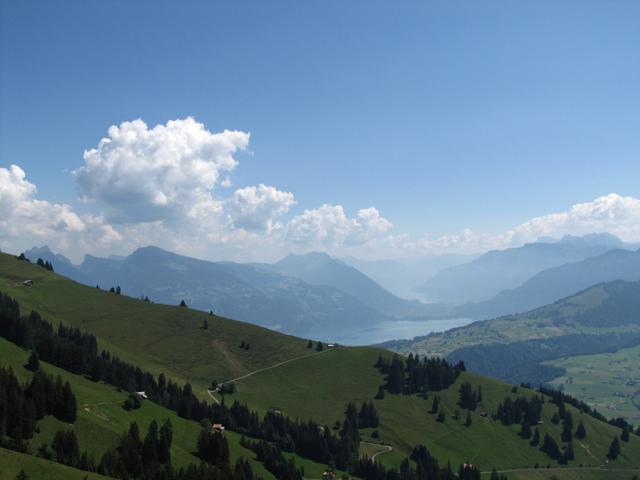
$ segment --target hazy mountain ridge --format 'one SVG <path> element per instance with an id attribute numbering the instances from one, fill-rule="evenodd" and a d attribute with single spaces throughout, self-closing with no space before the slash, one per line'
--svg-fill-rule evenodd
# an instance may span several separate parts
<path id="1" fill-rule="evenodd" d="M 124 293 L 133 297 L 148 296 L 152 301 L 176 305 L 183 300 L 191 307 L 281 330 L 291 334 L 326 337 L 336 328 L 348 330 L 389 319 L 350 295 L 334 287 L 325 285 L 311 285 L 298 278 L 280 273 L 260 265 L 228 262 L 211 262 L 174 254 L 155 247 L 145 247 L 137 250 L 124 259 L 102 258 L 87 256 L 82 264 L 71 269 L 66 266 L 64 274 L 82 283 L 108 288 L 118 285 Z M 54 269 L 62 262 L 51 252 L 41 248 L 25 252 L 30 259 L 36 251 L 43 259 L 54 259 Z"/>
<path id="2" fill-rule="evenodd" d="M 599 283 L 620 280 L 635 281 L 640 279 L 640 250 L 634 251 L 616 249 L 597 256 L 587 258 L 581 261 L 569 263 L 545 270 L 535 275 L 517 288 L 503 291 L 490 300 L 459 308 L 460 313 L 475 316 L 493 317 L 518 312 L 524 312 L 548 304 Z"/>
<path id="3" fill-rule="evenodd" d="M 436 301 L 459 303 L 485 301 L 505 290 L 517 288 L 536 274 L 553 267 L 603 254 L 613 249 L 632 248 L 636 245 L 626 245 L 616 237 L 607 233 L 580 237 L 568 236 L 556 242 L 539 242 L 527 244 L 520 247 L 491 251 L 468 263 L 447 268 L 426 281 L 421 289 L 426 297 Z M 576 292 L 578 288 L 568 293 Z"/>

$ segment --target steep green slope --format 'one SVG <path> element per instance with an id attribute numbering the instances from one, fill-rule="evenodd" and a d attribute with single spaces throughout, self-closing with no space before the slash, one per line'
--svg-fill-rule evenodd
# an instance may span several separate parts
<path id="1" fill-rule="evenodd" d="M 72 428 L 77 435 L 81 451 L 87 451 L 97 462 L 107 450 L 115 445 L 118 439 L 128 428 L 132 421 L 138 422 L 141 432 L 146 432 L 152 420 L 156 420 L 160 425 L 166 419 L 170 420 L 173 426 L 172 463 L 177 467 L 185 467 L 192 463 L 199 463 L 198 458 L 193 455 L 201 426 L 197 423 L 180 418 L 172 411 L 148 401 L 143 402 L 139 409 L 128 411 L 121 407 L 128 394 L 108 385 L 91 381 L 81 376 L 67 372 L 44 362 L 40 362 L 42 370 L 53 375 L 58 375 L 70 383 L 78 404 L 78 418 L 72 426 L 51 417 L 46 417 L 38 423 L 39 431 L 30 442 L 30 449 L 33 454 L 43 442 L 50 446 L 56 431 Z M 24 382 L 28 382 L 34 374 L 25 368 L 29 353 L 0 337 L 0 365 L 12 368 L 17 377 Z M 227 437 L 234 463 L 241 456 L 252 461 L 252 468 L 268 479 L 270 475 L 259 462 L 253 461 L 255 454 L 239 445 L 240 436 L 232 432 L 228 432 Z"/>
<path id="2" fill-rule="evenodd" d="M 97 335 L 100 348 L 108 348 L 129 361 L 155 372 L 163 371 L 175 379 L 188 380 L 203 391 L 211 378 L 224 379 L 244 377 L 236 380 L 237 393 L 227 397 L 227 402 L 238 399 L 261 411 L 276 409 L 291 417 L 314 419 L 332 427 L 337 420 L 342 420 L 347 402 L 371 401 L 385 378 L 374 366 L 379 354 L 389 355 L 381 349 L 340 347 L 320 353 L 307 349 L 304 341 L 237 322 L 217 318 L 183 308 L 154 305 L 75 284 L 36 266 L 0 255 L 0 289 L 18 298 L 22 305 L 38 309 L 45 317 L 78 326 Z M 384 399 L 374 401 L 381 419 L 378 438 L 374 438 L 372 429 L 362 430 L 363 440 L 376 444 L 389 443 L 393 449 L 376 457 L 385 465 L 397 466 L 416 444 L 425 444 L 443 464 L 450 460 L 454 466 L 469 459 L 483 468 L 523 468 L 556 463 L 517 435 L 518 426 L 505 426 L 490 418 L 506 395 L 514 396 L 510 385 L 464 372 L 455 385 L 439 393 L 446 418 L 441 423 L 429 411 L 433 394 L 426 400 L 416 395 L 386 395 Z M 603 465 L 609 444 L 620 430 L 570 409 L 576 421 L 584 420 L 588 435 L 582 446 L 575 443 L 576 459 L 570 465 Z M 102 413 L 109 418 L 120 415 L 121 408 L 114 404 L 97 405 L 102 397 L 108 398 L 118 392 L 96 393 L 93 389 L 79 400 L 83 405 L 81 414 L 93 428 Z M 466 411 L 462 410 L 456 420 L 458 385 L 465 380 L 483 388 L 482 404 L 472 415 L 472 426 L 465 426 Z M 607 467 L 633 467 L 640 456 L 640 439 L 633 436 L 630 442 L 623 444 L 622 455 Z M 547 402 L 540 431 L 559 439 L 560 426 L 551 424 L 550 419 L 558 408 Z M 202 342 L 219 341 L 226 350 L 189 348 Z M 55 427 L 43 422 L 41 436 L 51 435 Z M 241 350 L 238 345 L 242 339 L 252 344 L 250 350 Z M 35 280 L 34 287 L 22 287 L 21 281 L 27 278 Z M 147 402 L 139 412 L 145 418 L 152 418 L 144 410 L 153 406 Z M 199 329 L 204 319 L 209 319 L 209 330 Z M 13 362 L 24 362 L 27 354 L 21 350 L 23 357 Z M 190 458 L 191 452 L 186 448 L 183 458 Z M 363 450 L 380 448 L 363 444 Z M 82 384 L 74 385 L 74 390 L 82 391 Z M 490 413 L 485 418 L 479 414 L 483 411 Z M 182 455 L 176 451 L 176 463 Z M 523 390 L 517 394 L 533 395 Z M 109 437 L 108 428 L 105 432 L 100 434 Z"/>
<path id="3" fill-rule="evenodd" d="M 0 253 L 0 290 L 18 300 L 24 313 L 33 308 L 50 321 L 79 327 L 96 335 L 100 347 L 156 375 L 163 372 L 169 377 L 181 382 L 189 381 L 203 391 L 212 381 L 236 377 L 251 371 L 299 356 L 307 353 L 305 341 L 256 326 L 215 316 L 187 308 L 153 304 L 81 285 L 28 262 L 20 261 L 10 255 Z M 22 282 L 29 279 L 34 281 L 33 287 L 22 287 Z M 238 348 L 243 340 L 251 346 L 249 350 Z M 206 320 L 209 329 L 201 328 Z"/>
<path id="4" fill-rule="evenodd" d="M 0 480 L 15 480 L 16 476 L 23 470 L 29 479 L 67 480 L 106 480 L 108 477 L 75 469 L 55 462 L 2 448 L 0 448 Z"/>
<path id="5" fill-rule="evenodd" d="M 513 394 L 511 385 L 464 372 L 453 387 L 439 393 L 446 416 L 445 423 L 438 422 L 434 414 L 429 413 L 433 395 L 426 400 L 417 395 L 398 395 L 386 394 L 384 399 L 373 401 L 380 416 L 379 439 L 372 438 L 370 429 L 364 431 L 363 439 L 375 443 L 387 443 L 393 447 L 392 453 L 379 455 L 378 460 L 387 465 L 395 466 L 419 443 L 425 444 L 443 463 L 450 460 L 453 466 L 469 460 L 488 470 L 494 465 L 502 469 L 532 467 L 537 463 L 541 465 L 558 465 L 538 449 L 530 446 L 527 441 L 518 437 L 519 425 L 505 426 L 490 417 L 506 396 L 534 395 L 524 388 Z M 331 426 L 343 416 L 345 406 L 348 401 L 371 401 L 375 395 L 378 386 L 384 383 L 384 377 L 373 366 L 381 350 L 373 348 L 338 348 L 313 357 L 307 358 L 256 374 L 236 382 L 237 393 L 226 399 L 237 398 L 263 410 L 277 409 L 290 416 L 308 417 L 312 411 L 314 418 Z M 570 407 L 575 423 L 583 421 L 588 433 L 585 441 L 574 443 L 576 458 L 570 465 L 600 465 L 605 463 L 609 445 L 613 437 L 620 434 L 620 430 L 583 414 Z M 466 381 L 482 387 L 483 401 L 472 415 L 473 424 L 469 427 L 465 427 L 466 411 L 457 406 L 459 385 Z M 640 438 L 633 436 L 630 443 L 624 445 L 623 455 L 609 465 L 610 467 L 639 466 Z M 544 407 L 543 422 L 539 427 L 542 437 L 546 432 L 559 439 L 561 426 L 552 424 L 550 420 L 558 408 L 547 402 Z M 454 420 L 454 415 L 459 409 L 461 418 Z M 483 411 L 490 413 L 486 418 L 479 415 Z"/>

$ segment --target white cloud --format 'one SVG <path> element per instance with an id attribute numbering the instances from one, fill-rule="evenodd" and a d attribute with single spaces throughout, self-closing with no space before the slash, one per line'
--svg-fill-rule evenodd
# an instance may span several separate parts
<path id="1" fill-rule="evenodd" d="M 226 130 L 221 133 L 212 133 L 205 129 L 204 125 L 189 117 L 150 128 L 140 119 L 109 127 L 108 137 L 102 139 L 96 148 L 85 151 L 84 156 L 85 165 L 74 171 L 76 180 L 82 199 L 95 202 L 105 209 L 106 218 L 113 223 L 136 223 L 162 220 L 179 221 L 183 218 L 205 218 L 219 214 L 222 209 L 220 202 L 213 197 L 212 190 L 220 181 L 221 174 L 232 171 L 238 164 L 233 155 L 239 150 L 246 150 L 250 135 L 243 132 Z"/>
<path id="2" fill-rule="evenodd" d="M 379 215 L 378 211 L 372 207 L 367 209 L 359 210 L 355 218 L 351 218 L 347 216 L 342 206 L 325 204 L 319 208 L 307 210 L 292 219 L 287 226 L 287 240 L 298 246 L 306 246 L 312 249 L 326 249 L 330 250 L 361 245 L 390 229 L 392 225 L 389 221 Z"/>
<path id="3" fill-rule="evenodd" d="M 3 249 L 20 250 L 43 242 L 61 250 L 86 249 L 100 245 L 109 246 L 120 238 L 117 232 L 110 226 L 105 224 L 100 217 L 87 215 L 81 216 L 75 213 L 70 205 L 52 203 L 35 198 L 37 191 L 36 186 L 27 180 L 25 172 L 18 166 L 12 165 L 8 168 L 0 168 L 0 241 Z"/>
<path id="4" fill-rule="evenodd" d="M 280 226 L 275 222 L 277 218 L 289 211 L 290 207 L 295 204 L 294 195 L 289 192 L 279 191 L 274 187 L 261 184 L 257 186 L 250 186 L 236 190 L 228 203 L 229 217 L 234 227 L 252 231 L 270 231 Z"/>
<path id="5" fill-rule="evenodd" d="M 628 241 L 640 241 L 640 199 L 632 196 L 624 196 L 614 193 L 596 198 L 594 201 L 575 204 L 568 210 L 564 212 L 554 213 L 534 218 L 506 232 L 503 236 L 505 243 L 517 244 L 532 241 L 542 236 L 561 236 L 569 234 L 578 235 L 601 232 L 608 232 Z"/>

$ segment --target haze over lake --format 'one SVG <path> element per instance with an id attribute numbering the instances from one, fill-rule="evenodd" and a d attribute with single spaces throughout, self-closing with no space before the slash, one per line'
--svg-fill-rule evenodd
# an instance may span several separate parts
<path id="1" fill-rule="evenodd" d="M 412 321 L 404 320 L 379 322 L 369 328 L 348 332 L 342 332 L 331 338 L 327 338 L 326 340 L 349 345 L 369 345 L 376 344 L 391 340 L 407 339 L 411 339 L 417 336 L 426 335 L 433 332 L 440 332 L 470 324 L 474 320 L 470 318 L 453 318 L 451 319 L 441 319 L 418 321 Z"/>

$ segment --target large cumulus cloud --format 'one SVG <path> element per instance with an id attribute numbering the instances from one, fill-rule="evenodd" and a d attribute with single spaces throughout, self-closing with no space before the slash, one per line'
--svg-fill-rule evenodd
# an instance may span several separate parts
<path id="1" fill-rule="evenodd" d="M 49 202 L 38 198 L 36 186 L 28 180 L 24 171 L 16 165 L 0 169 L 0 248 L 18 250 L 45 242 L 76 259 L 83 253 L 124 254 L 139 246 L 153 244 L 182 253 L 208 258 L 246 260 L 269 260 L 293 251 L 323 250 L 336 255 L 353 255 L 371 258 L 385 258 L 457 252 L 466 253 L 516 246 L 546 236 L 576 235 L 607 231 L 627 241 L 640 241 L 640 198 L 613 193 L 571 206 L 564 211 L 542 215 L 500 232 L 477 232 L 467 228 L 440 236 L 408 234 L 394 231 L 393 224 L 374 207 L 348 212 L 343 206 L 329 203 L 295 212 L 295 194 L 266 184 L 243 186 L 228 194 L 232 171 L 238 166 L 237 154 L 248 148 L 250 133 L 235 131 L 211 132 L 193 118 L 185 118 L 150 127 L 141 120 L 122 123 L 109 129 L 106 137 L 84 153 L 84 163 L 73 172 L 79 195 L 94 212 L 80 214 L 70 205 Z"/>
<path id="2" fill-rule="evenodd" d="M 172 121 L 150 128 L 140 119 L 109 128 L 108 136 L 102 139 L 96 148 L 85 151 L 84 158 L 85 164 L 74 172 L 81 197 L 86 200 L 95 202 L 104 208 L 107 219 L 114 223 L 131 223 L 164 220 L 170 221 L 185 218 L 205 217 L 220 213 L 222 206 L 213 196 L 212 190 L 220 181 L 221 175 L 234 169 L 238 165 L 234 155 L 237 151 L 246 149 L 249 141 L 249 133 L 226 130 L 220 133 L 209 132 L 202 124 L 189 117 Z"/>

